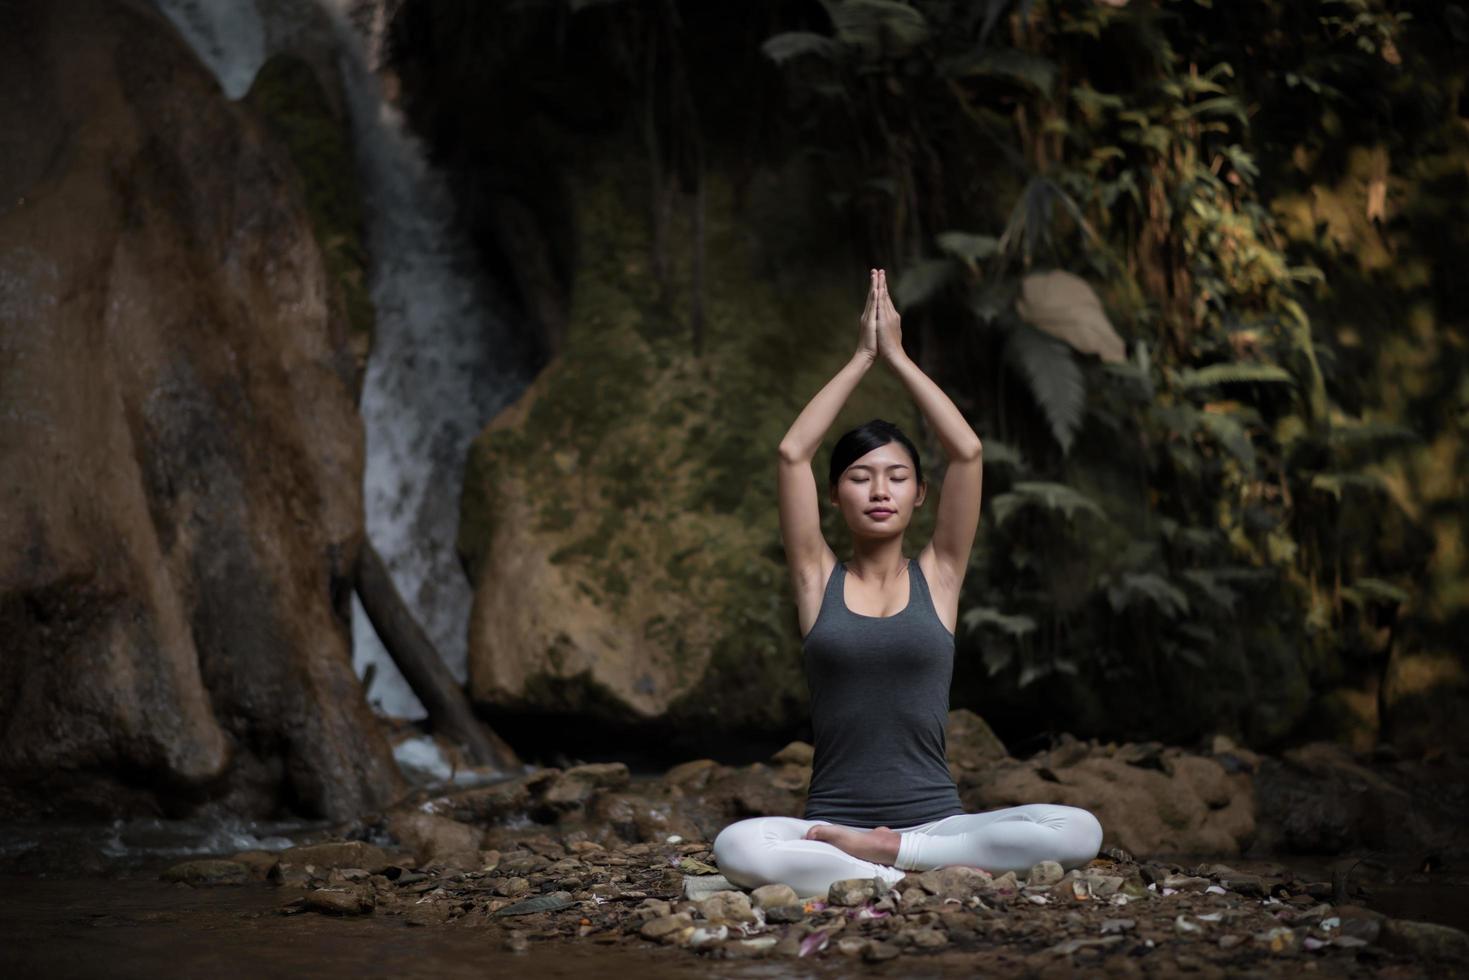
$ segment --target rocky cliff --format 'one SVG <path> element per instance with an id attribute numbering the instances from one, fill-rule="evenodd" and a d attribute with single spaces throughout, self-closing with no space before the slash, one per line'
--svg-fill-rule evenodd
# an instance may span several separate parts
<path id="1" fill-rule="evenodd" d="M 272 99 L 228 101 L 164 19 L 141 2 L 7 5 L 0 20 L 0 452 L 0 813 L 174 811 L 213 796 L 238 813 L 266 813 L 282 806 L 338 817 L 397 797 L 401 780 L 350 667 L 345 616 L 361 529 L 362 433 L 354 401 L 364 337 L 350 328 L 341 256 L 319 242 L 321 207 L 313 209 L 289 139 L 266 123 Z"/>

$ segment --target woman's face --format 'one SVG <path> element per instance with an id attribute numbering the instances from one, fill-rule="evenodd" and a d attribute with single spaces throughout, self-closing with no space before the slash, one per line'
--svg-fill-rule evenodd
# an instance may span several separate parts
<path id="1" fill-rule="evenodd" d="M 910 522 L 914 509 L 921 504 L 924 496 L 917 484 L 911 458 L 901 443 L 894 441 L 875 449 L 856 460 L 843 472 L 836 485 L 833 501 L 839 508 L 853 534 L 870 537 L 884 537 L 902 533 Z"/>

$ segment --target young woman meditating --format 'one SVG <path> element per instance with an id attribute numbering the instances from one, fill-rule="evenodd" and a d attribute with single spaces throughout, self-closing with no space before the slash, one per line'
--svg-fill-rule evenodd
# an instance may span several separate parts
<path id="1" fill-rule="evenodd" d="M 993 872 L 1022 871 L 1045 859 L 1076 867 L 1098 854 L 1103 828 L 1089 811 L 1062 805 L 1036 804 L 966 814 L 947 765 L 945 735 L 960 590 L 981 510 L 982 444 L 953 403 L 903 351 L 899 316 L 890 300 L 883 270 L 872 270 L 858 349 L 850 362 L 808 403 L 780 444 L 778 481 L 780 524 L 798 605 L 814 735 L 813 771 L 804 818 L 758 817 L 738 821 L 721 830 L 712 847 L 720 870 L 734 883 L 749 888 L 779 881 L 803 896 L 824 894 L 835 880 L 878 877 L 894 883 L 908 871 L 967 864 Z M 927 496 L 918 451 L 892 423 L 874 420 L 841 436 L 833 449 L 829 472 L 829 497 L 851 529 L 853 557 L 843 565 L 822 537 L 812 461 L 824 435 L 863 375 L 880 360 L 897 373 L 937 433 L 949 457 L 932 540 L 914 560 L 903 557 L 903 532 Z"/>

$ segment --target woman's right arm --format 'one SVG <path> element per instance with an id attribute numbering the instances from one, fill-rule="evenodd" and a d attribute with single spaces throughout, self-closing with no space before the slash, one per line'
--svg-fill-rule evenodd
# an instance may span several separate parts
<path id="1" fill-rule="evenodd" d="M 866 307 L 859 318 L 861 330 L 857 349 L 852 358 L 805 407 L 783 438 L 779 447 L 778 488 L 780 526 L 789 568 L 798 592 L 825 582 L 826 566 L 836 559 L 821 534 L 818 491 L 811 464 L 823 438 L 858 383 L 877 360 L 877 272 L 874 268 L 871 275 Z"/>
<path id="2" fill-rule="evenodd" d="M 824 583 L 824 558 L 830 550 L 821 532 L 818 489 L 812 467 L 812 461 L 824 437 L 852 392 L 877 359 L 859 351 L 817 394 L 801 412 L 779 445 L 778 488 L 780 527 L 787 560 L 796 588 L 801 591 L 815 583 Z"/>

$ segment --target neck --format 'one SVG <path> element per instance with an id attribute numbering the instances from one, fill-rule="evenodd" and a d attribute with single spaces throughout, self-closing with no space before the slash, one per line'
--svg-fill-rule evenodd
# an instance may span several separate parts
<path id="1" fill-rule="evenodd" d="M 854 541 L 853 557 L 847 564 L 849 572 L 866 581 L 886 582 L 900 576 L 906 570 L 906 560 L 902 553 L 902 537 L 895 537 L 871 542 Z"/>

